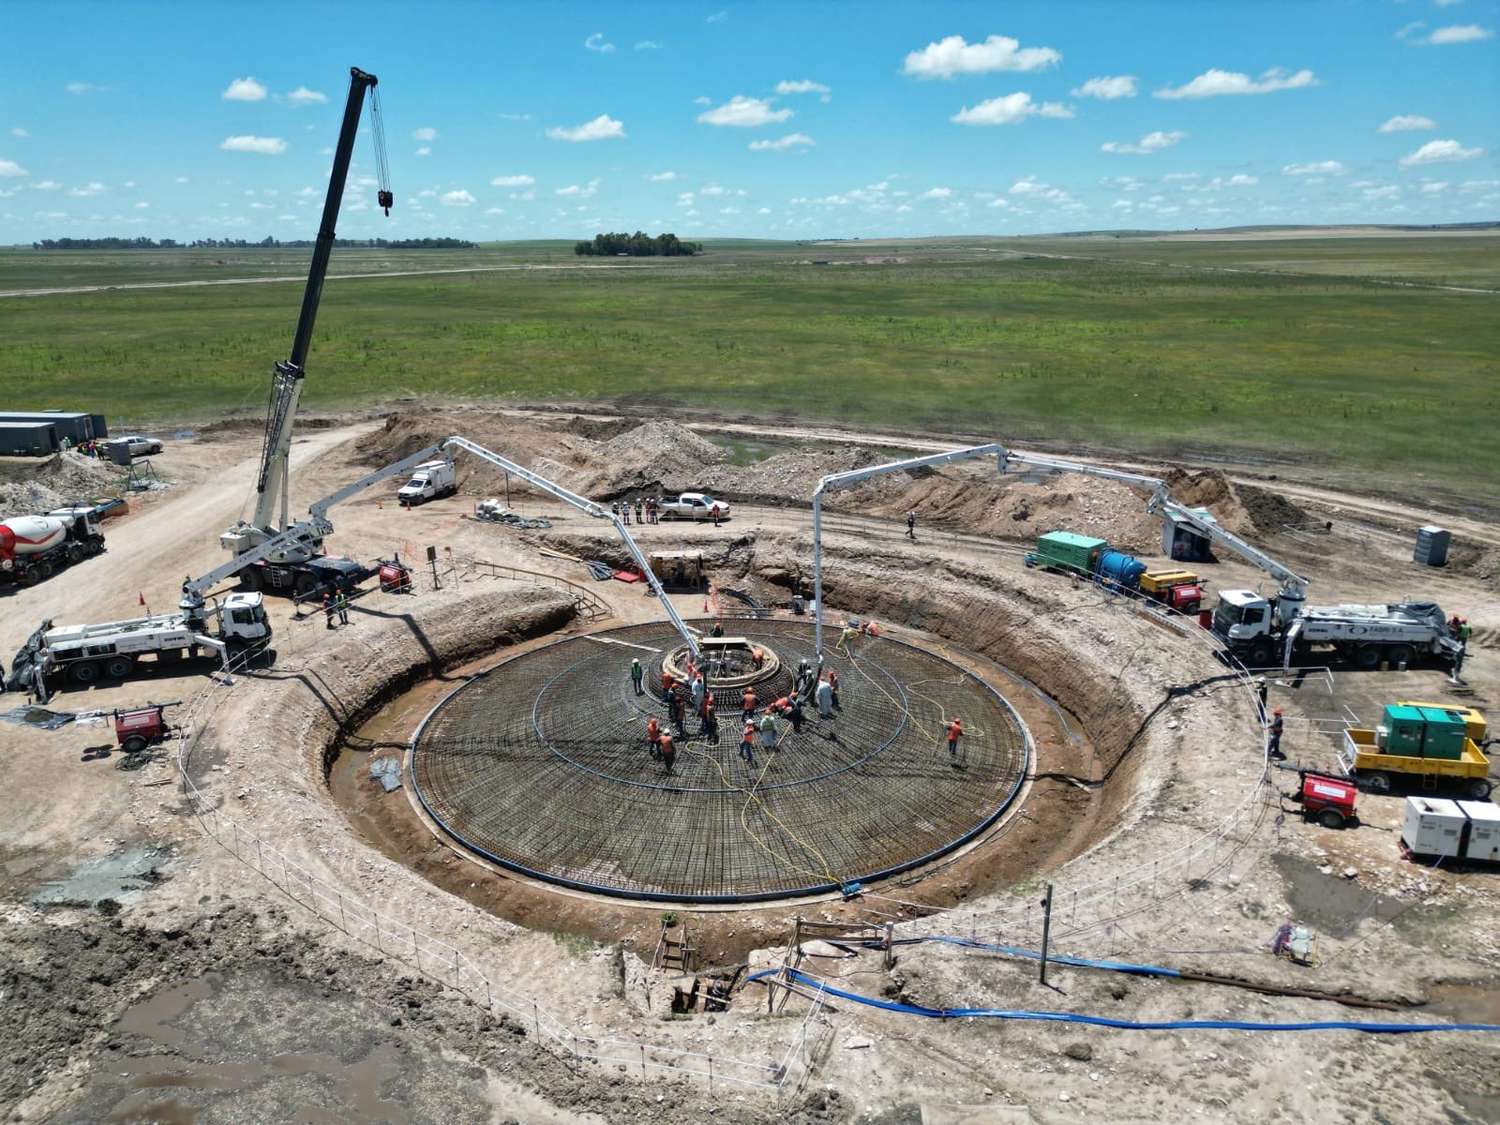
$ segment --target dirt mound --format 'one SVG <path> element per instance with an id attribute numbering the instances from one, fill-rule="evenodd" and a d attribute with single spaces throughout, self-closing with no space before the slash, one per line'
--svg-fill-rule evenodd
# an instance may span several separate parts
<path id="1" fill-rule="evenodd" d="M 6 466 L 0 470 L 0 515 L 40 514 L 61 507 L 120 492 L 124 475 L 120 468 L 67 450 L 39 462 Z"/>
<path id="2" fill-rule="evenodd" d="M 825 476 L 867 466 L 878 462 L 880 458 L 873 450 L 855 444 L 792 450 L 777 454 L 749 466 L 723 466 L 705 476 L 706 486 L 715 494 L 728 498 L 777 503 L 807 504 L 819 480 Z"/>
<path id="3" fill-rule="evenodd" d="M 1308 512 L 1276 492 L 1241 483 L 1236 488 L 1244 508 L 1256 529 L 1269 535 L 1286 527 L 1301 527 L 1316 521 Z"/>
<path id="4" fill-rule="evenodd" d="M 608 498 L 622 493 L 659 490 L 671 492 L 703 486 L 710 469 L 722 463 L 728 456 L 725 450 L 677 423 L 669 421 L 649 421 L 598 445 L 593 457 L 594 471 L 590 484 L 591 494 Z"/>

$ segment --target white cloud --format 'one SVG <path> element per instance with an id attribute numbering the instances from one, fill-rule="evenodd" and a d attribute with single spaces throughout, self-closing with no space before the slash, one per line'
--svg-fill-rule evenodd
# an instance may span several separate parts
<path id="1" fill-rule="evenodd" d="M 1435 163 L 1462 161 L 1475 158 L 1483 154 L 1483 148 L 1465 148 L 1456 140 L 1447 139 L 1427 142 L 1414 152 L 1401 158 L 1399 162 L 1402 168 Z"/>
<path id="2" fill-rule="evenodd" d="M 950 198 L 953 194 L 953 190 L 948 187 L 933 187 L 919 196 L 919 198 L 926 199 L 941 200 Z"/>
<path id="3" fill-rule="evenodd" d="M 99 91 L 103 89 L 94 84 L 80 81 L 77 81 L 66 84 L 65 89 L 67 93 L 78 96 Z"/>
<path id="4" fill-rule="evenodd" d="M 297 88 L 286 95 L 286 101 L 293 106 L 301 106 L 315 104 L 322 104 L 328 101 L 327 95 L 321 92 L 310 89 L 304 85 Z"/>
<path id="5" fill-rule="evenodd" d="M 305 186 L 294 193 L 298 198 L 314 198 L 317 194 L 317 190 L 310 186 Z"/>
<path id="6" fill-rule="evenodd" d="M 1017 92 L 990 99 L 971 107 L 964 107 L 949 120 L 954 123 L 979 126 L 990 126 L 1016 124 L 1033 115 L 1048 117 L 1073 117 L 1073 111 L 1060 103 L 1043 103 L 1039 105 L 1033 102 L 1029 93 Z"/>
<path id="7" fill-rule="evenodd" d="M 186 184 L 191 182 L 190 178 L 186 176 L 175 177 L 174 182 L 180 184 Z M 311 192 L 311 189 L 304 189 L 310 192 Z"/>
<path id="8" fill-rule="evenodd" d="M 13 127 L 10 131 L 12 136 L 23 139 L 30 137 L 30 133 L 25 128 L 19 127 Z"/>
<path id="9" fill-rule="evenodd" d="M 968 44 L 962 36 L 954 35 L 931 43 L 921 50 L 909 53 L 904 60 L 904 74 L 921 78 L 951 78 L 960 74 L 974 74 L 998 71 L 1031 71 L 1058 64 L 1062 55 L 1051 47 L 1022 48 L 1016 39 L 992 34 L 982 42 Z"/>
<path id="10" fill-rule="evenodd" d="M 1227 182 L 1229 186 L 1248 186 L 1258 183 L 1258 177 L 1246 174 L 1235 174 L 1229 178 Z"/>
<path id="11" fill-rule="evenodd" d="M 645 50 L 656 50 L 661 49 L 662 44 L 651 40 L 642 40 L 635 43 L 633 49 L 638 51 Z"/>
<path id="12" fill-rule="evenodd" d="M 1290 176 L 1331 175 L 1344 175 L 1346 170 L 1340 161 L 1333 160 L 1299 164 L 1290 164 L 1283 167 L 1282 174 Z"/>
<path id="13" fill-rule="evenodd" d="M 1430 181 L 1422 184 L 1421 191 L 1425 194 L 1438 194 L 1443 192 L 1450 186 L 1448 182 L 1444 181 Z"/>
<path id="14" fill-rule="evenodd" d="M 1010 207 L 1009 201 L 1003 197 L 998 196 L 988 201 L 987 206 L 994 208 L 1006 209 Z"/>
<path id="15" fill-rule="evenodd" d="M 1168 87 L 1155 92 L 1155 97 L 1170 99 L 1210 97 L 1214 96 L 1263 94 L 1282 90 L 1309 87 L 1319 84 L 1314 74 L 1310 69 L 1303 69 L 1290 74 L 1281 68 L 1271 68 L 1262 73 L 1259 79 L 1253 79 L 1243 73 L 1225 71 L 1213 67 L 1182 86 L 1175 88 Z"/>
<path id="16" fill-rule="evenodd" d="M 257 201 L 250 204 L 250 208 L 257 210 L 267 210 L 272 209 L 272 205 L 262 202 Z"/>
<path id="17" fill-rule="evenodd" d="M 766 207 L 761 207 L 755 212 L 759 215 L 768 215 L 772 213 L 770 208 Z"/>
<path id="18" fill-rule="evenodd" d="M 586 185 L 572 184 L 555 190 L 554 194 L 564 197 L 591 198 L 597 191 L 601 180 L 595 178 Z"/>
<path id="19" fill-rule="evenodd" d="M 729 14 L 728 10 L 720 10 L 706 17 L 704 23 L 714 24 L 725 22 L 728 18 Z"/>
<path id="20" fill-rule="evenodd" d="M 1473 42 L 1490 39 L 1494 36 L 1494 31 L 1474 24 L 1442 27 L 1436 29 L 1422 41 L 1431 45 L 1447 45 Z"/>
<path id="21" fill-rule="evenodd" d="M 1105 76 L 1090 78 L 1083 85 L 1072 90 L 1072 94 L 1077 97 L 1091 97 L 1103 100 L 1113 100 L 1137 96 L 1136 80 L 1135 76 Z"/>
<path id="22" fill-rule="evenodd" d="M 423 145 L 417 148 L 414 154 L 420 157 L 425 157 L 430 155 L 432 150 L 430 146 Z"/>
<path id="23" fill-rule="evenodd" d="M 583 45 L 587 50 L 599 53 L 611 53 L 615 51 L 615 44 L 606 41 L 602 32 L 595 32 L 587 37 Z"/>
<path id="24" fill-rule="evenodd" d="M 505 214 L 505 209 L 498 207 L 491 207 L 486 209 L 485 214 L 496 215 L 501 215 Z"/>
<path id="25" fill-rule="evenodd" d="M 622 122 L 605 114 L 601 114 L 595 118 L 576 127 L 551 127 L 546 130 L 546 134 L 550 139 L 572 142 L 585 142 L 609 139 L 623 139 L 626 135 Z"/>
<path id="26" fill-rule="evenodd" d="M 262 84 L 252 77 L 234 79 L 221 95 L 222 99 L 250 102 L 263 101 L 267 95 L 267 88 Z"/>
<path id="27" fill-rule="evenodd" d="M 1410 40 L 1414 33 L 1426 26 L 1425 20 L 1418 20 L 1407 23 L 1395 32 L 1394 38 L 1398 40 Z M 1413 40 L 1414 43 L 1420 40 Z"/>
<path id="28" fill-rule="evenodd" d="M 475 197 L 467 190 L 457 189 L 445 193 L 440 196 L 439 202 L 446 206 L 459 207 L 467 207 L 473 205 L 476 201 Z"/>
<path id="29" fill-rule="evenodd" d="M 776 84 L 775 93 L 779 95 L 792 95 L 812 93 L 827 95 L 831 93 L 831 88 L 818 82 L 804 79 L 805 80 L 782 80 Z"/>
<path id="30" fill-rule="evenodd" d="M 73 197 L 83 198 L 97 196 L 103 194 L 106 189 L 104 184 L 94 181 L 69 190 L 68 194 Z"/>
<path id="31" fill-rule="evenodd" d="M 1082 206 L 1065 190 L 1039 181 L 1033 176 L 1027 176 L 1012 185 L 1008 194 L 1024 196 L 1032 200 L 1047 202 L 1069 210 L 1076 210 Z"/>
<path id="32" fill-rule="evenodd" d="M 511 113 L 501 112 L 496 115 L 501 119 L 511 121 L 528 121 L 532 119 L 532 115 L 528 113 Z"/>
<path id="33" fill-rule="evenodd" d="M 706 110 L 697 117 L 697 122 L 717 126 L 742 127 L 757 127 L 786 120 L 794 115 L 791 109 L 773 109 L 769 99 L 752 98 L 741 95 L 736 95 L 723 105 Z"/>
<path id="34" fill-rule="evenodd" d="M 491 186 L 500 187 L 522 187 L 534 185 L 536 181 L 533 176 L 526 174 L 514 174 L 494 177 L 490 182 Z"/>
<path id="35" fill-rule="evenodd" d="M 1181 131 L 1154 131 L 1145 135 L 1137 142 L 1106 142 L 1101 145 L 1101 151 L 1120 154 L 1150 154 L 1172 146 L 1186 138 L 1187 134 Z"/>
<path id="36" fill-rule="evenodd" d="M 676 180 L 677 176 L 676 172 L 669 170 L 649 175 L 648 179 L 652 182 L 672 182 Z"/>
<path id="37" fill-rule="evenodd" d="M 792 148 L 813 146 L 815 142 L 809 135 L 798 132 L 789 134 L 775 140 L 757 140 L 750 143 L 748 147 L 752 151 L 784 151 Z"/>
<path id="38" fill-rule="evenodd" d="M 436 139 L 438 135 L 438 131 L 433 127 L 420 127 L 412 131 L 412 139 L 421 142 L 430 142 Z"/>
<path id="39" fill-rule="evenodd" d="M 1458 189 L 1464 193 L 1472 193 L 1500 188 L 1500 180 L 1472 180 L 1463 182 Z"/>
<path id="40" fill-rule="evenodd" d="M 1363 189 L 1362 193 L 1365 199 L 1373 201 L 1398 198 L 1400 194 L 1400 187 L 1392 185 L 1374 186 Z"/>
<path id="41" fill-rule="evenodd" d="M 711 183 L 703 186 L 699 190 L 699 194 L 705 197 L 717 197 L 729 194 L 729 190 L 718 184 Z"/>
<path id="42" fill-rule="evenodd" d="M 1392 116 L 1380 126 L 1378 131 L 1382 133 L 1416 130 L 1428 130 L 1436 128 L 1436 123 L 1431 119 L 1422 115 L 1408 114 Z"/>
<path id="43" fill-rule="evenodd" d="M 16 178 L 28 176 L 29 172 L 18 163 L 10 160 L 0 160 L 0 177 L 7 178 Z"/>
<path id="44" fill-rule="evenodd" d="M 219 147 L 226 151 L 245 152 L 266 155 L 279 155 L 286 151 L 287 144 L 283 139 L 274 137 L 263 137 L 252 135 L 239 135 L 226 138 Z"/>

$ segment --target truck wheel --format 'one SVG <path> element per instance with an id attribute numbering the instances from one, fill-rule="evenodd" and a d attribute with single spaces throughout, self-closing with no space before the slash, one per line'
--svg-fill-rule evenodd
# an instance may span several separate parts
<path id="1" fill-rule="evenodd" d="M 82 685 L 90 685 L 96 683 L 101 678 L 101 671 L 99 665 L 92 661 L 83 661 L 73 664 L 69 669 L 69 678 L 75 683 Z"/>
<path id="2" fill-rule="evenodd" d="M 146 749 L 148 742 L 143 736 L 137 734 L 127 737 L 122 744 L 122 748 L 129 754 L 136 754 Z"/>
<path id="3" fill-rule="evenodd" d="M 1488 799 L 1492 790 L 1492 784 L 1486 779 L 1474 779 L 1467 786 L 1470 799 L 1477 801 L 1483 801 Z"/>
<path id="4" fill-rule="evenodd" d="M 1392 778 L 1388 772 L 1380 771 L 1373 771 L 1366 775 L 1363 780 L 1365 788 L 1372 793 L 1381 794 L 1389 794 L 1392 787 Z"/>
<path id="5" fill-rule="evenodd" d="M 1381 650 L 1379 646 L 1373 645 L 1363 645 L 1356 650 L 1355 657 L 1355 662 L 1358 668 L 1368 671 L 1376 669 L 1379 665 L 1381 657 Z"/>
<path id="6" fill-rule="evenodd" d="M 1343 827 L 1345 823 L 1345 817 L 1336 809 L 1328 808 L 1321 811 L 1318 815 L 1318 822 L 1323 826 L 1330 829 L 1338 829 Z"/>
<path id="7" fill-rule="evenodd" d="M 105 549 L 105 539 L 101 536 L 92 536 L 88 541 L 89 554 L 96 555 L 103 553 Z"/>
<path id="8" fill-rule="evenodd" d="M 68 545 L 66 549 L 66 553 L 69 564 L 76 564 L 81 561 L 85 556 L 85 548 L 81 543 L 73 542 Z"/>
<path id="9" fill-rule="evenodd" d="M 1405 665 L 1409 666 L 1414 658 L 1414 651 L 1409 645 L 1397 644 L 1388 647 L 1385 652 L 1386 658 L 1394 669 Z"/>
<path id="10" fill-rule="evenodd" d="M 111 679 L 125 679 L 130 675 L 135 666 L 134 658 L 127 656 L 116 656 L 108 659 L 104 665 L 104 674 Z"/>
<path id="11" fill-rule="evenodd" d="M 32 567 L 29 573 L 30 578 L 33 583 L 39 583 L 51 577 L 54 573 L 54 566 L 50 560 L 43 560 Z"/>
<path id="12" fill-rule="evenodd" d="M 252 566 L 240 572 L 239 579 L 239 585 L 241 589 L 251 592 L 260 592 L 262 585 L 262 575 L 258 568 Z"/>
<path id="13" fill-rule="evenodd" d="M 1259 641 L 1252 645 L 1249 653 L 1251 666 L 1261 668 L 1270 666 L 1275 654 L 1272 647 L 1267 641 Z"/>

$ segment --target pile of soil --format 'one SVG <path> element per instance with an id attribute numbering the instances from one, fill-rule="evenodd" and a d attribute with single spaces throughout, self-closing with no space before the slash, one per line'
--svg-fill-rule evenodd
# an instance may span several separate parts
<path id="1" fill-rule="evenodd" d="M 595 468 L 588 491 L 596 496 L 611 497 L 626 493 L 657 490 L 671 492 L 704 487 L 709 470 L 727 460 L 728 452 L 674 421 L 649 421 L 598 445 L 593 457 Z"/>
<path id="2" fill-rule="evenodd" d="M 864 467 L 881 461 L 879 455 L 869 448 L 853 445 L 821 446 L 789 450 L 748 466 L 723 466 L 705 475 L 705 486 L 715 495 L 758 502 L 808 504 L 818 482 L 825 476 Z"/>
<path id="3" fill-rule="evenodd" d="M 119 493 L 124 475 L 119 467 L 72 451 L 66 451 L 35 463 L 9 463 L 0 467 L 0 515 L 32 515 L 83 502 L 91 502 L 100 496 Z"/>

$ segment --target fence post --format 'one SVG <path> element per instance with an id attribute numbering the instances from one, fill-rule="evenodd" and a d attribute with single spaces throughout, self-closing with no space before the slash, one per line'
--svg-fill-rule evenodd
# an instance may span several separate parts
<path id="1" fill-rule="evenodd" d="M 645 1078 L 647 1073 L 646 1069 L 645 1050 L 644 1043 L 639 1046 L 641 1058 L 641 1063 L 643 1078 Z"/>
<path id="2" fill-rule="evenodd" d="M 341 889 L 338 893 L 338 901 L 340 916 L 341 927 L 346 934 L 348 933 L 347 920 L 346 920 Z"/>
<path id="3" fill-rule="evenodd" d="M 1046 887 L 1046 894 L 1042 904 L 1044 911 L 1043 929 L 1041 947 L 1039 984 L 1046 985 L 1046 972 L 1049 949 L 1051 920 L 1053 899 L 1053 884 L 1049 883 Z"/>
<path id="4" fill-rule="evenodd" d="M 537 1003 L 534 1000 L 533 1004 L 534 1024 L 535 1031 L 538 1041 L 540 1041 L 539 1011 Z"/>
<path id="5" fill-rule="evenodd" d="M 418 972 L 422 971 L 420 959 L 420 951 L 417 938 L 414 927 L 410 927 L 411 933 L 413 954 Z"/>

